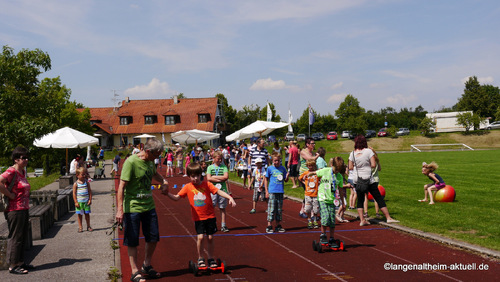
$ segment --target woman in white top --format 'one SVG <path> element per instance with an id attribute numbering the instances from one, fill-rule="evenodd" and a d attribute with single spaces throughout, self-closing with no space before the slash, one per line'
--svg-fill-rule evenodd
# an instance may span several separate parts
<path id="1" fill-rule="evenodd" d="M 383 214 L 385 215 L 387 223 L 395 223 L 400 221 L 391 218 L 385 203 L 385 202 L 378 189 L 378 183 L 374 181 L 371 173 L 373 168 L 377 165 L 374 153 L 370 148 L 369 150 L 366 139 L 363 135 L 358 135 L 355 139 L 355 144 L 354 151 L 349 156 L 348 170 L 354 170 L 354 183 L 358 183 L 358 178 L 370 179 L 370 183 L 367 192 L 361 194 L 358 191 L 357 200 L 357 208 L 360 219 L 360 226 L 364 226 L 370 224 L 363 214 L 363 207 L 365 199 L 365 194 L 369 192 L 378 204 Z"/>

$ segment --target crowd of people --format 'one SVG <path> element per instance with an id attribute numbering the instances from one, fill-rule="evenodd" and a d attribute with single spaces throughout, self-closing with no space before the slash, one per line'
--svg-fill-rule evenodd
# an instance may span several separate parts
<path id="1" fill-rule="evenodd" d="M 243 189 L 253 189 L 253 204 L 250 213 L 255 215 L 258 202 L 266 203 L 266 233 L 287 232 L 282 225 L 285 181 L 292 180 L 292 189 L 304 189 L 304 202 L 300 212 L 307 220 L 307 229 L 321 228 L 320 243 L 335 245 L 339 241 L 334 239 L 335 224 L 350 222 L 343 217 L 346 207 L 353 208 L 355 200 L 361 227 L 370 224 L 365 211 L 366 193 L 370 192 L 377 204 L 377 208 L 384 214 L 388 223 L 399 222 L 391 217 L 383 198 L 378 191 L 378 172 L 381 168 L 376 152 L 367 146 L 366 138 L 361 135 L 355 138 L 355 145 L 346 164 L 340 155 L 325 161 L 326 150 L 321 147 L 315 151 L 315 141 L 311 138 L 305 139 L 305 147 L 301 149 L 297 142 L 291 141 L 282 148 L 277 141 L 273 144 L 272 153 L 267 152 L 265 140 L 260 138 L 249 144 L 244 142 L 207 149 L 195 145 L 190 152 L 177 143 L 174 148 L 165 148 L 160 140 L 153 138 L 138 146 L 121 162 L 121 152 L 114 158 L 112 172 L 119 172 L 119 185 L 117 191 L 117 207 L 116 218 L 117 224 L 123 225 L 124 241 L 132 270 L 132 281 L 143 281 L 147 278 L 157 278 L 161 275 L 151 266 L 151 260 L 159 238 L 158 219 L 152 194 L 151 183 L 153 179 L 161 183 L 160 190 L 172 200 L 188 197 L 197 236 L 198 267 L 217 267 L 214 259 L 213 234 L 218 231 L 230 232 L 226 222 L 227 207 L 237 205 L 231 195 L 228 181 L 230 172 L 238 173 L 243 179 Z M 12 227 L 11 241 L 8 246 L 11 273 L 24 274 L 33 266 L 25 264 L 22 253 L 26 226 L 29 194 L 29 189 L 24 170 L 29 156 L 25 148 L 15 148 L 12 157 L 14 165 L 0 176 L 0 192 L 15 200 L 9 206 L 8 215 L 9 231 Z M 83 218 L 85 217 L 87 231 L 92 231 L 89 214 L 92 198 L 92 191 L 88 180 L 89 176 L 81 158 L 77 156 L 71 166 L 78 179 L 74 186 L 74 199 L 78 215 L 78 233 L 83 231 Z M 168 178 L 175 175 L 189 177 L 189 182 L 176 195 L 170 191 Z M 141 266 L 138 261 L 138 247 L 141 227 L 146 244 L 144 261 Z M 433 171 L 437 166 L 424 164 L 423 173 L 433 180 L 442 181 Z M 207 245 L 208 261 L 203 256 L 202 249 L 203 243 Z M 216 207 L 220 213 L 221 223 L 218 227 L 215 213 Z M 166 164 L 166 175 L 161 175 L 159 168 Z M 11 183 L 17 183 L 15 189 L 7 188 Z M 428 185 L 426 195 L 435 188 Z M 352 193 L 347 202 L 347 190 Z M 16 197 L 9 189 L 16 192 Z"/>

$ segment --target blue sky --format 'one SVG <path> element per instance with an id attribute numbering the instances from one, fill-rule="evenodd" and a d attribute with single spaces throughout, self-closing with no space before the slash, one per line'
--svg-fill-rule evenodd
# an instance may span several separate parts
<path id="1" fill-rule="evenodd" d="M 500 1 L 436 0 L 322 0 L 188 1 L 117 1 L 66 1 L 0 0 L 0 45 L 8 45 L 16 50 L 40 48 L 51 56 L 53 69 L 43 75 L 47 77 L 60 76 L 63 83 L 72 90 L 71 98 L 89 107 L 113 107 L 113 89 L 118 94 L 117 99 L 152 99 L 169 98 L 180 92 L 190 98 L 210 97 L 222 92 L 234 108 L 240 109 L 245 105 L 256 104 L 263 108 L 269 102 L 274 103 L 282 118 L 287 119 L 289 107 L 296 120 L 309 104 L 320 114 L 333 114 L 347 94 L 353 94 L 365 109 L 377 111 L 390 105 L 397 110 L 403 107 L 414 108 L 421 104 L 429 112 L 454 105 L 461 95 L 467 78 L 475 74 L 482 84 L 500 85 Z"/>

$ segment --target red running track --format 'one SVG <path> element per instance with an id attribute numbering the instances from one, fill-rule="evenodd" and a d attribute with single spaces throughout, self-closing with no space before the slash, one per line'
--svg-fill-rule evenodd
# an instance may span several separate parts
<path id="1" fill-rule="evenodd" d="M 500 275 L 498 262 L 463 251 L 445 246 L 377 225 L 360 227 L 358 221 L 336 225 L 336 237 L 344 242 L 346 251 L 318 253 L 312 250 L 312 240 L 319 240 L 319 229 L 310 230 L 306 228 L 306 220 L 299 217 L 300 203 L 285 199 L 282 225 L 286 229 L 285 233 L 266 234 L 266 204 L 258 202 L 256 214 L 249 214 L 252 204 L 252 191 L 244 190 L 240 185 L 230 184 L 230 189 L 238 206 L 234 208 L 228 207 L 227 225 L 231 231 L 227 233 L 217 232 L 215 236 L 215 257 L 225 260 L 229 273 L 225 274 L 219 273 L 205 274 L 195 278 L 188 270 L 188 261 L 197 259 L 194 227 L 187 198 L 176 202 L 163 195 L 156 189 L 153 193 L 159 220 L 161 238 L 153 257 L 152 264 L 162 275 L 161 281 L 250 281 L 323 281 L 327 280 L 352 281 L 370 280 L 399 281 L 495 281 Z M 120 239 L 120 247 L 121 269 L 124 281 L 129 281 L 131 274 L 127 252 Z M 182 177 L 169 178 L 171 187 L 175 184 L 180 188 L 189 179 Z M 144 242 L 141 238 L 139 249 L 139 262 L 143 262 Z M 217 210 L 217 221 L 220 228 L 220 217 Z M 385 268 L 399 267 L 399 271 Z M 463 270 L 463 268 L 472 268 L 477 270 Z M 478 270 L 487 266 L 489 270 Z M 442 269 L 431 270 L 434 266 Z M 415 270 L 407 269 L 416 266 Z"/>

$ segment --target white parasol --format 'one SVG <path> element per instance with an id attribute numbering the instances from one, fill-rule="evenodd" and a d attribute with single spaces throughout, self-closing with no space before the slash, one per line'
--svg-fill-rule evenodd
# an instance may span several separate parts
<path id="1" fill-rule="evenodd" d="M 143 138 L 152 138 L 156 137 L 156 136 L 148 134 L 144 134 L 136 136 L 132 137 L 134 138 L 140 138 L 138 139 Z"/>
<path id="2" fill-rule="evenodd" d="M 177 142 L 185 144 L 192 144 L 200 142 L 203 142 L 215 139 L 220 137 L 220 134 L 211 132 L 194 129 L 193 130 L 179 131 L 171 134 L 171 138 Z"/>
<path id="3" fill-rule="evenodd" d="M 231 134 L 226 137 L 226 141 L 231 142 L 231 141 L 254 137 L 261 137 L 262 135 L 266 135 L 270 133 L 276 129 L 288 126 L 288 123 L 280 122 L 275 122 L 261 121 L 259 120 Z"/>
<path id="4" fill-rule="evenodd" d="M 46 148 L 66 148 L 66 168 L 67 172 L 69 171 L 68 160 L 68 148 L 75 148 L 79 147 L 81 148 L 96 144 L 100 141 L 94 137 L 68 127 L 64 127 L 46 135 L 38 139 L 33 142 L 34 146 Z"/>

